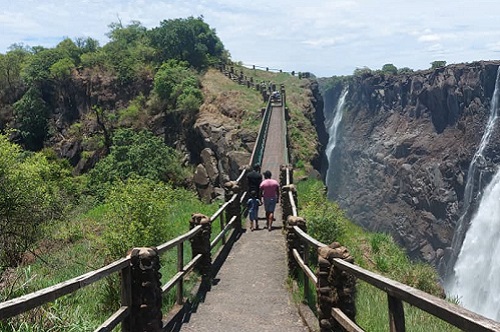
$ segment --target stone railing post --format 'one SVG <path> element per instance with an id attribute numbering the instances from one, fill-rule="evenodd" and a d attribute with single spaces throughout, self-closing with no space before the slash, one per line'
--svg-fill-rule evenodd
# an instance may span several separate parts
<path id="1" fill-rule="evenodd" d="M 317 304 L 319 324 L 321 332 L 339 331 L 345 331 L 339 323 L 338 324 L 331 314 L 332 308 L 338 308 L 354 322 L 356 313 L 355 305 L 356 283 L 355 277 L 337 268 L 333 264 L 333 259 L 338 258 L 351 263 L 355 262 L 353 258 L 345 247 L 336 242 L 328 246 L 318 248 L 318 260 L 319 270 L 317 275 L 318 279 L 317 292 Z"/>
<path id="2" fill-rule="evenodd" d="M 297 205 L 297 193 L 295 185 L 293 183 L 293 167 L 290 165 L 280 165 L 280 177 L 281 195 L 280 200 L 281 198 L 282 209 L 283 213 L 282 214 L 283 226 L 285 227 L 288 216 L 293 215 L 292 206 L 291 202 L 290 202 L 288 193 L 292 191 L 293 198 L 296 207 Z M 286 178 L 287 170 L 289 170 L 289 183 L 287 186 L 287 180 Z"/>
<path id="3" fill-rule="evenodd" d="M 296 207 L 297 205 L 297 192 L 296 188 L 294 184 L 289 184 L 291 185 L 285 185 L 281 187 L 281 197 L 282 211 L 283 225 L 285 228 L 286 224 L 286 220 L 287 220 L 289 216 L 293 216 L 292 202 L 289 199 L 289 192 L 292 192 L 292 196 Z"/>
<path id="4" fill-rule="evenodd" d="M 190 222 L 190 230 L 199 225 L 202 225 L 202 230 L 195 236 L 190 239 L 192 250 L 192 255 L 193 259 L 197 254 L 202 254 L 202 257 L 198 263 L 196 269 L 201 275 L 203 279 L 210 277 L 212 264 L 211 257 L 210 241 L 211 235 L 211 222 L 210 218 L 205 215 L 198 213 L 193 213 Z"/>
<path id="5" fill-rule="evenodd" d="M 300 237 L 296 233 L 293 228 L 293 226 L 297 226 L 306 233 L 307 230 L 306 225 L 306 221 L 303 217 L 289 216 L 287 220 L 285 229 L 286 235 L 287 254 L 288 266 L 288 274 L 294 278 L 298 278 L 298 273 L 300 268 L 293 255 L 293 249 L 295 248 L 299 253 L 301 257 L 303 257 L 304 251 L 304 246 Z"/>
<path id="6" fill-rule="evenodd" d="M 230 222 L 231 218 L 236 215 L 236 219 L 234 225 L 235 231 L 236 229 L 239 233 L 242 229 L 241 207 L 240 203 L 241 191 L 241 186 L 235 181 L 229 181 L 224 184 L 225 194 L 225 201 L 228 202 L 232 198 L 234 194 L 238 194 L 237 198 L 226 208 L 226 222 Z"/>
<path id="7" fill-rule="evenodd" d="M 133 332 L 137 331 L 146 332 L 154 332 L 161 331 L 162 327 L 162 314 L 161 309 L 162 305 L 161 274 L 159 273 L 160 265 L 158 251 L 154 248 L 133 248 L 130 253 L 131 265 L 130 269 L 131 279 L 131 314 L 130 324 L 123 324 L 122 330 L 128 332 Z"/>

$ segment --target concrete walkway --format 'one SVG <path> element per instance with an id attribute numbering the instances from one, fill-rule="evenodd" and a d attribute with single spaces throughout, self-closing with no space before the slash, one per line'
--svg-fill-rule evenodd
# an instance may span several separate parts
<path id="1" fill-rule="evenodd" d="M 181 331 L 212 332 L 225 331 L 230 332 L 263 331 L 282 332 L 309 331 L 303 323 L 293 302 L 289 291 L 286 287 L 287 271 L 287 266 L 284 237 L 281 230 L 282 224 L 282 209 L 278 205 L 272 231 L 263 228 L 265 224 L 263 206 L 259 210 L 259 222 L 260 230 L 250 231 L 248 221 L 246 221 L 246 230 L 235 243 L 224 263 L 216 275 L 211 290 L 207 292 L 204 300 L 182 325 Z M 278 180 L 279 168 L 284 159 L 284 143 L 282 139 L 283 116 L 282 107 L 274 107 L 271 116 L 271 122 L 262 165 L 262 171 L 270 169 L 274 179 Z"/>

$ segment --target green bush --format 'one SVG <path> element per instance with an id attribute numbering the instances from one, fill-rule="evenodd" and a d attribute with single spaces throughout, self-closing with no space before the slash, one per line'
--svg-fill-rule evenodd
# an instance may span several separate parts
<path id="1" fill-rule="evenodd" d="M 159 181 L 177 183 L 184 183 L 188 176 L 187 171 L 181 165 L 180 155 L 173 149 L 165 145 L 161 138 L 155 136 L 150 132 L 145 130 L 137 132 L 131 129 L 118 129 L 114 134 L 110 154 L 97 163 L 96 167 L 89 172 L 89 187 L 92 193 L 96 194 L 102 199 L 105 194 L 108 187 L 118 181 L 125 181 L 129 178 L 136 176 L 147 178 L 156 182 Z"/>
<path id="2" fill-rule="evenodd" d="M 309 187 L 306 192 L 302 191 L 299 199 L 300 207 L 300 214 L 306 219 L 307 223 L 308 233 L 316 239 L 326 244 L 329 244 L 335 241 L 344 233 L 343 226 L 346 221 L 345 215 L 336 203 L 328 200 L 325 194 L 326 187 L 321 182 L 314 180 L 307 180 L 308 184 L 304 184 Z"/>
<path id="3" fill-rule="evenodd" d="M 51 166 L 45 157 L 40 153 L 22 153 L 20 147 L 9 142 L 6 136 L 0 134 L 0 244 L 0 272 L 6 267 L 15 266 L 19 261 L 26 250 L 32 247 L 42 234 L 42 224 L 60 216 L 62 209 L 59 189 L 54 180 L 54 174 L 51 170 Z"/>
<path id="4" fill-rule="evenodd" d="M 108 220 L 107 227 L 103 235 L 103 239 L 110 258 L 115 259 L 125 256 L 126 252 L 133 247 L 148 246 L 154 246 L 163 242 L 171 236 L 170 228 L 168 224 L 168 216 L 170 213 L 172 193 L 173 189 L 142 178 L 130 179 L 126 182 L 122 183 L 117 183 L 110 192 L 106 200 L 108 208 L 106 218 Z"/>

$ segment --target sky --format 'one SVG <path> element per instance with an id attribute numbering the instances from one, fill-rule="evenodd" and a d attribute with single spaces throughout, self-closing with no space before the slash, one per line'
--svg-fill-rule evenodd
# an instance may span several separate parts
<path id="1" fill-rule="evenodd" d="M 230 54 L 233 61 L 290 72 L 311 72 L 319 77 L 350 75 L 357 68 L 381 69 L 384 64 L 392 63 L 398 68 L 407 67 L 416 70 L 429 68 L 432 61 L 445 61 L 449 64 L 485 60 L 500 60 L 500 1 L 492 0 L 417 0 L 308 0 L 241 1 L 203 0 L 40 0 L 0 0 L 0 53 L 6 53 L 13 43 L 35 46 L 55 47 L 63 38 L 91 37 L 98 40 L 102 46 L 108 41 L 109 23 L 121 21 L 125 26 L 132 21 L 140 21 L 147 29 L 159 26 L 162 20 L 203 16 L 204 20 L 217 34 Z"/>

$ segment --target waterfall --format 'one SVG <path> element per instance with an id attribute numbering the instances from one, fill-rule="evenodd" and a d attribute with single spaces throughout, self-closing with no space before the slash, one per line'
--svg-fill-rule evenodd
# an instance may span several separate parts
<path id="1" fill-rule="evenodd" d="M 462 215 L 459 219 L 452 243 L 452 255 L 448 264 L 449 270 L 445 287 L 449 295 L 458 297 L 463 306 L 493 319 L 500 319 L 500 265 L 497 255 L 500 251 L 500 245 L 496 245 L 500 234 L 500 171 L 498 171 L 491 182 L 484 191 L 477 212 L 473 215 L 471 210 L 475 192 L 481 192 L 480 184 L 482 175 L 482 169 L 486 165 L 484 151 L 488 144 L 497 120 L 500 88 L 500 66 L 497 72 L 496 84 L 491 102 L 489 119 L 480 143 L 469 167 L 464 194 L 464 203 Z M 471 215 L 473 216 L 469 225 L 468 220 Z"/>
<path id="2" fill-rule="evenodd" d="M 337 137 L 338 129 L 342 119 L 343 113 L 343 108 L 347 94 L 348 94 L 348 90 L 346 87 L 342 92 L 332 113 L 333 118 L 330 118 L 330 124 L 328 127 L 328 132 L 329 138 L 327 146 L 325 152 L 327 158 L 328 164 L 328 168 L 326 176 L 326 182 L 328 189 L 331 185 L 330 181 L 330 174 L 332 171 L 330 166 L 332 161 L 333 153 L 337 143 Z"/>
<path id="3" fill-rule="evenodd" d="M 449 296 L 454 296 L 458 298 L 462 306 L 494 320 L 500 320 L 500 261 L 499 257 L 500 251 L 500 173 L 498 170 L 491 183 L 486 187 L 477 212 L 473 218 L 464 240 L 461 251 L 454 268 L 454 280 L 447 291 Z"/>

